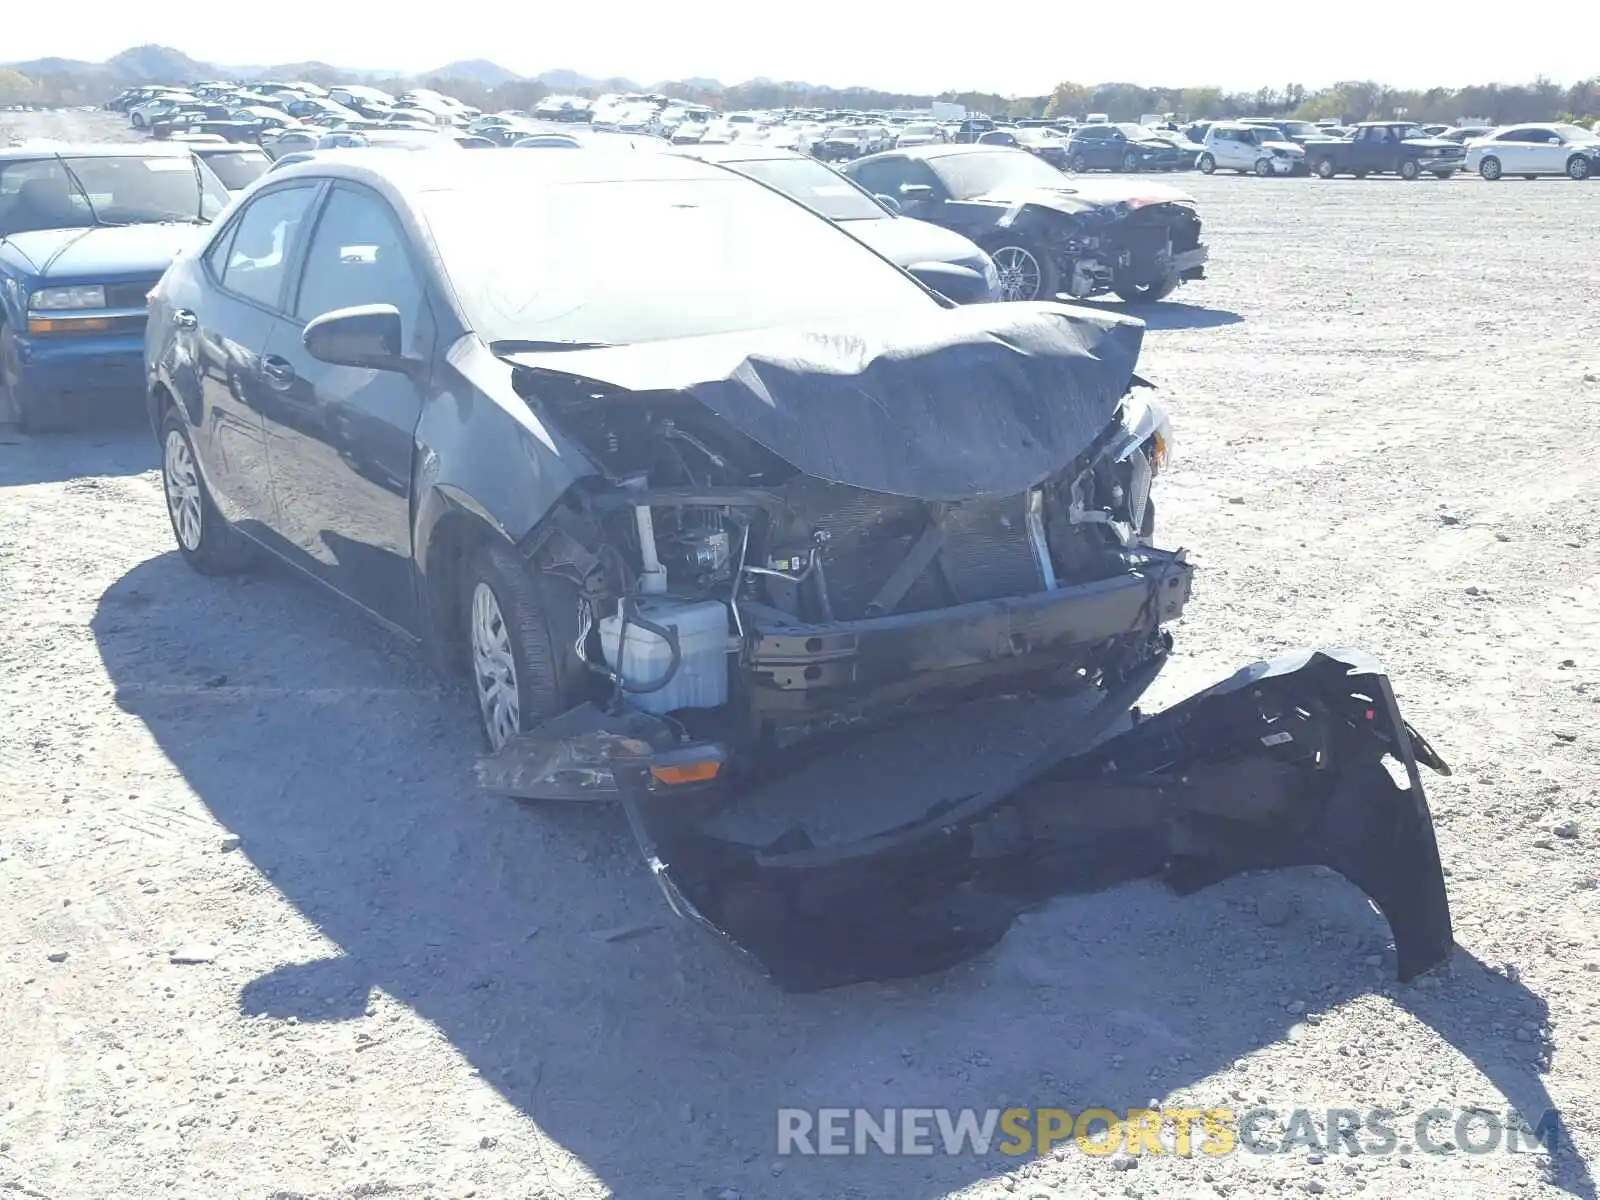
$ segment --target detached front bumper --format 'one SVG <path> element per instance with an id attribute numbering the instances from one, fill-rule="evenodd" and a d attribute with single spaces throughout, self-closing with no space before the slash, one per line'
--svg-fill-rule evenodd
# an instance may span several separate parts
<path id="1" fill-rule="evenodd" d="M 1058 734 L 1051 752 L 1029 763 L 993 762 L 994 785 L 962 800 L 932 804 L 921 818 L 855 841 L 815 846 L 799 826 L 760 845 L 719 835 L 650 785 L 648 767 L 620 766 L 621 797 L 647 863 L 675 911 L 712 929 L 759 962 L 783 988 L 800 991 L 917 974 L 959 963 L 998 941 L 1019 913 L 1053 895 L 1091 891 L 1154 875 L 1183 895 L 1242 871 L 1321 863 L 1341 873 L 1375 901 L 1394 933 L 1400 978 L 1405 981 L 1446 961 L 1455 946 L 1443 873 L 1417 764 L 1449 770 L 1400 715 L 1388 680 L 1376 662 L 1357 651 L 1327 649 L 1256 664 L 1175 706 L 1108 738 L 1159 668 L 1158 657 L 1106 692 L 1097 710 Z M 1405 783 L 1397 785 L 1383 761 L 1397 759 Z"/>

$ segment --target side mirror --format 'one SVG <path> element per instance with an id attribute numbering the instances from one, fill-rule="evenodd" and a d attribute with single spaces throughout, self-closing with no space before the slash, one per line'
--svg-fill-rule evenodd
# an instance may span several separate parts
<path id="1" fill-rule="evenodd" d="M 929 288 L 957 304 L 979 303 L 997 299 L 995 292 L 983 274 L 971 268 L 952 263 L 926 262 L 911 265 L 906 268 L 909 273 Z"/>
<path id="2" fill-rule="evenodd" d="M 395 305 L 375 304 L 335 310 L 317 317 L 305 327 L 302 337 L 305 348 L 314 358 L 330 364 L 385 371 L 404 371 L 407 365 L 402 352 L 402 328 L 400 315 Z"/>
<path id="3" fill-rule="evenodd" d="M 890 195 L 878 193 L 874 195 L 874 199 L 891 212 L 896 215 L 902 215 L 903 211 L 901 204 L 896 198 Z"/>
<path id="4" fill-rule="evenodd" d="M 934 194 L 934 190 L 931 185 L 921 184 L 902 184 L 899 189 L 900 195 L 905 203 L 917 203 L 932 200 Z"/>

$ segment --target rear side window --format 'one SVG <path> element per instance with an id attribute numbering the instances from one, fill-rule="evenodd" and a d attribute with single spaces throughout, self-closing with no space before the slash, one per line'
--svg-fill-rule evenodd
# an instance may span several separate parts
<path id="1" fill-rule="evenodd" d="M 317 190 L 315 185 L 298 185 L 268 192 L 251 200 L 237 220 L 219 279 L 228 290 L 261 304 L 276 308 L 304 220 Z"/>

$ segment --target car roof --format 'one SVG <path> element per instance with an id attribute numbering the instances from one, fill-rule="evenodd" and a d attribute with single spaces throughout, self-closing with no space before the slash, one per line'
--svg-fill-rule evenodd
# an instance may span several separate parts
<path id="1" fill-rule="evenodd" d="M 686 144 L 672 146 L 672 152 L 716 163 L 807 159 L 811 157 L 786 147 L 768 144 L 732 142 L 734 143 Z"/>
<path id="2" fill-rule="evenodd" d="M 451 148 L 450 169 L 441 172 L 435 152 L 376 148 L 322 150 L 311 160 L 273 174 L 280 179 L 303 177 L 340 178 L 367 185 L 405 201 L 426 193 L 488 189 L 508 191 L 519 188 L 585 183 L 688 179 L 725 180 L 729 173 L 707 163 L 674 153 L 643 153 L 630 149 L 595 146 L 580 154 L 524 154 L 501 153 L 463 154 Z"/>
<path id="3" fill-rule="evenodd" d="M 87 157 L 182 157 L 191 154 L 190 147 L 181 143 L 137 142 L 118 144 L 111 143 L 20 146 L 0 149 L 0 162 L 27 159 L 58 157 L 82 158 Z"/>
<path id="4" fill-rule="evenodd" d="M 1028 153 L 1008 146 L 989 144 L 957 144 L 936 144 L 900 148 L 889 153 L 901 156 L 927 159 L 949 157 L 977 153 L 992 153 L 1012 151 L 1024 154 Z"/>

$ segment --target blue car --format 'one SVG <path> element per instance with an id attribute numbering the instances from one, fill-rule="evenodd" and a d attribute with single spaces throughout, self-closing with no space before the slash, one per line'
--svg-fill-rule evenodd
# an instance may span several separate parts
<path id="1" fill-rule="evenodd" d="M 138 412 L 143 389 L 142 359 L 148 294 L 170 263 L 230 201 L 227 189 L 185 146 L 148 144 L 0 149 L 0 424 L 15 423 L 32 432 L 69 427 L 93 408 L 112 402 Z"/>

